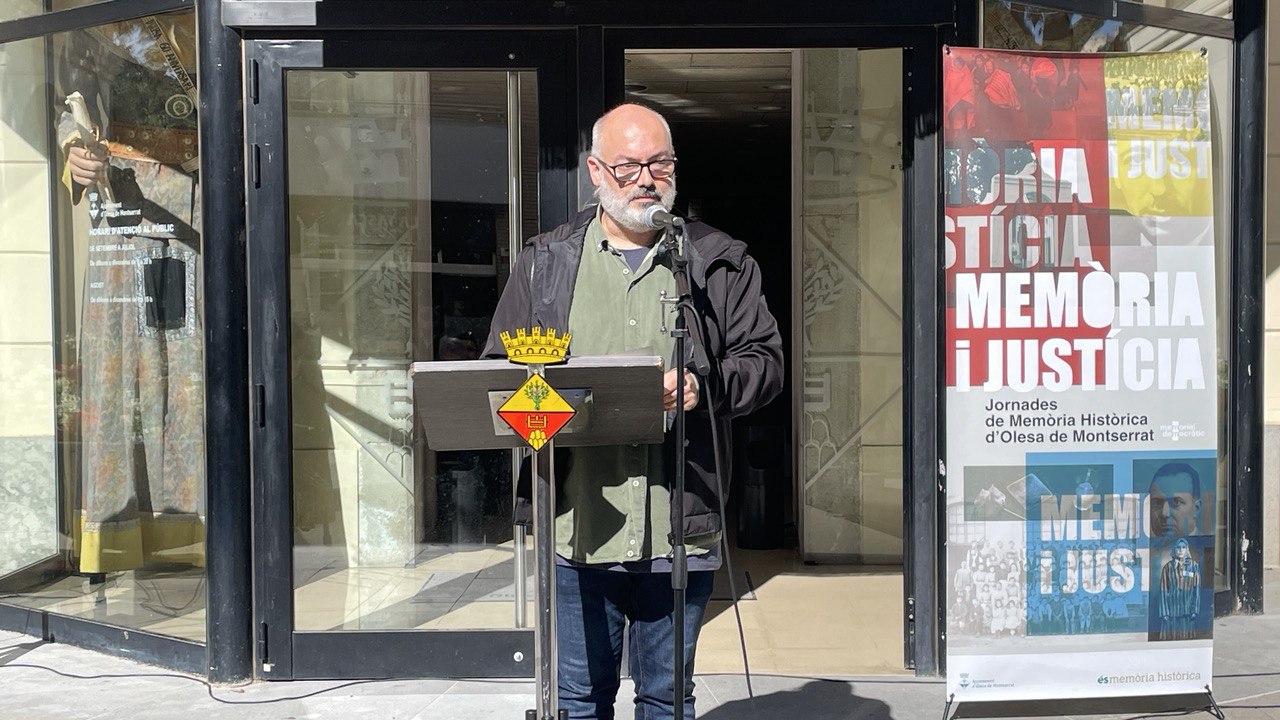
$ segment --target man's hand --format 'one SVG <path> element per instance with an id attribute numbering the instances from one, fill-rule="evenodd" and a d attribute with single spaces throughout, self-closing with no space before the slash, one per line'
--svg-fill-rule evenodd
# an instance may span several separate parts
<path id="1" fill-rule="evenodd" d="M 676 388 L 678 379 L 677 370 L 673 369 L 665 373 L 663 379 L 664 390 L 663 405 L 665 411 L 676 410 Z M 684 394 L 684 408 L 691 411 L 698 403 L 698 393 L 699 389 L 695 375 L 685 369 L 684 374 L 685 379 Z"/>
<path id="2" fill-rule="evenodd" d="M 74 146 L 68 149 L 68 163 L 72 180 L 83 187 L 106 181 L 107 155 L 106 146 L 99 144 L 88 147 Z"/>

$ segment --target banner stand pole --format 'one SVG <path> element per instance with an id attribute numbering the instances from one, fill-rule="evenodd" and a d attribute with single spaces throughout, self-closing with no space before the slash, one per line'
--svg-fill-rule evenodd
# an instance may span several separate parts
<path id="1" fill-rule="evenodd" d="M 946 704 L 944 708 L 943 720 L 947 720 L 950 716 L 950 712 L 954 702 L 955 698 L 955 694 L 951 693 L 948 698 Z"/>

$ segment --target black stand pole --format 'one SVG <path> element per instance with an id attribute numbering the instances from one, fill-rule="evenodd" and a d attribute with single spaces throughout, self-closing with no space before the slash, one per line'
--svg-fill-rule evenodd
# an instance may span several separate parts
<path id="1" fill-rule="evenodd" d="M 526 712 L 526 720 L 568 720 L 568 711 L 559 709 L 558 692 L 558 653 L 556 613 L 555 548 L 554 440 L 550 440 L 539 450 L 535 450 L 530 462 L 533 499 L 533 518 L 536 612 L 535 633 L 535 676 L 537 695 L 535 708 Z M 543 365 L 527 365 L 528 375 L 544 375 Z M 525 578 L 521 577 L 516 581 L 523 584 Z"/>
<path id="2" fill-rule="evenodd" d="M 685 385 L 684 366 L 690 332 L 698 327 L 688 276 L 688 260 L 684 250 L 684 235 L 683 222 L 675 222 L 660 251 L 668 256 L 678 295 L 674 300 L 676 319 L 671 334 L 675 341 L 675 356 L 677 360 L 676 404 L 674 428 L 675 438 L 675 474 L 670 501 L 672 561 L 673 619 L 673 698 L 674 720 L 683 720 L 686 691 L 685 623 L 688 570 L 683 518 L 686 464 L 685 439 L 686 435 L 684 397 Z M 694 370 L 704 379 L 710 370 L 701 342 L 694 342 Z M 673 302 L 664 298 L 663 302 Z"/>
<path id="3" fill-rule="evenodd" d="M 678 313 L 674 331 L 676 356 L 682 363 L 677 372 L 675 433 L 676 437 L 675 470 L 675 480 L 671 500 L 672 579 L 674 620 L 673 634 L 674 638 L 673 695 L 674 720 L 684 720 L 684 701 L 686 694 L 685 661 L 685 607 L 688 573 L 684 526 L 685 458 L 685 432 L 684 383 L 683 361 L 688 330 L 682 313 Z"/>

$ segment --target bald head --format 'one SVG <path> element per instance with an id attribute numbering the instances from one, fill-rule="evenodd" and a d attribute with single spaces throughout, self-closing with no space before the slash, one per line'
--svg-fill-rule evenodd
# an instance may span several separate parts
<path id="1" fill-rule="evenodd" d="M 664 149 L 669 155 L 674 153 L 670 127 L 662 115 L 644 106 L 628 103 L 616 107 L 603 115 L 593 124 L 591 154 L 611 163 L 617 163 L 621 158 L 609 156 L 632 150 L 648 149 L 666 143 Z M 640 160 L 648 159 L 631 157 Z"/>
<path id="2" fill-rule="evenodd" d="M 669 126 L 658 112 L 633 104 L 624 104 L 603 115 L 593 126 L 593 144 L 587 165 L 604 217 L 605 231 L 615 235 L 628 232 L 634 234 L 630 241 L 639 246 L 651 245 L 657 234 L 644 222 L 644 211 L 656 202 L 670 211 L 675 197 L 675 160 Z"/>

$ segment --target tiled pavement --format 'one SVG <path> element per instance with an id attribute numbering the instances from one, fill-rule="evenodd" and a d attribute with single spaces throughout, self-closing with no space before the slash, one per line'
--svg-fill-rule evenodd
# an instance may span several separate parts
<path id="1" fill-rule="evenodd" d="M 0 718 L 18 720 L 154 720 L 177 718 L 220 720 L 355 720 L 361 718 L 384 720 L 521 720 L 532 699 L 532 684 L 524 681 L 467 681 L 427 680 L 351 683 L 325 682 L 258 683 L 238 688 L 205 688 L 202 681 L 69 646 L 43 643 L 27 636 L 0 631 Z M 784 718 L 802 720 L 919 720 L 943 717 L 944 687 L 939 680 L 897 676 L 870 676 L 829 680 L 795 677 L 755 676 L 755 701 L 747 699 L 741 675 L 709 675 L 698 677 L 699 720 L 746 720 Z M 1268 615 L 1224 618 L 1215 625 L 1215 691 L 1230 720 L 1280 720 L 1280 573 L 1268 573 Z M 1032 708 L 1006 708 L 1003 717 L 1082 718 L 1133 718 L 1156 709 L 1149 704 L 1120 713 L 1088 707 L 1073 715 L 1043 714 L 1064 711 L 1060 703 Z M 618 719 L 631 717 L 626 686 L 618 704 Z M 957 707 L 957 717 L 980 717 L 979 707 Z"/>

